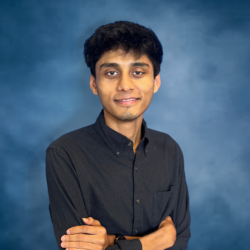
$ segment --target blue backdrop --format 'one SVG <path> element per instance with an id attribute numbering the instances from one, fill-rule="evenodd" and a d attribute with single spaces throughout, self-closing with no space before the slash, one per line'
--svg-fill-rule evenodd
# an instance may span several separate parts
<path id="1" fill-rule="evenodd" d="M 68 1 L 45 0 L 41 1 L 27 0 L 0 0 L 0 65 L 1 103 L 0 107 L 1 133 L 0 141 L 1 191 L 1 244 L 0 249 L 6 250 L 11 249 L 53 250 L 57 248 L 48 208 L 48 198 L 45 174 L 45 151 L 50 142 L 67 132 L 94 123 L 101 109 L 98 97 L 94 96 L 89 88 L 90 70 L 86 67 L 82 53 L 84 40 L 91 35 L 98 26 L 118 20 L 127 20 L 139 23 L 154 30 L 161 41 L 164 49 L 164 56 L 160 74 L 162 83 L 144 117 L 149 127 L 170 134 L 180 145 L 184 153 L 186 174 L 190 195 L 192 222 L 191 226 L 192 234 L 188 250 L 250 250 L 250 239 L 248 232 L 250 225 L 250 187 L 249 183 L 250 173 L 250 36 L 250 1 L 199 0 L 187 1 L 170 0 L 154 1 L 111 0 L 85 1 L 76 0 Z"/>

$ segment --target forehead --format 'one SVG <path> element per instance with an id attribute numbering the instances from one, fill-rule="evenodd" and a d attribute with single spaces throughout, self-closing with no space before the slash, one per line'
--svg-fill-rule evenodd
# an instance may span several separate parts
<path id="1" fill-rule="evenodd" d="M 109 62 L 121 64 L 129 64 L 132 62 L 144 62 L 148 64 L 152 67 L 152 64 L 150 60 L 146 54 L 144 54 L 140 55 L 139 53 L 132 50 L 128 51 L 128 52 L 124 50 L 120 49 L 116 49 L 118 50 L 112 50 L 105 52 L 97 62 L 96 65 L 100 65 L 103 63 Z"/>

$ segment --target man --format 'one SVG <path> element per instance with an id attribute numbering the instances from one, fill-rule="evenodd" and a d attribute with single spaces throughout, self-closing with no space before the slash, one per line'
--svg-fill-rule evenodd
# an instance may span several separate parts
<path id="1" fill-rule="evenodd" d="M 99 27 L 95 32 L 85 43 L 84 53 L 86 62 L 91 71 L 90 82 L 90 87 L 93 93 L 99 96 L 103 108 L 95 124 L 82 128 L 64 135 L 52 143 L 48 147 L 46 155 L 46 172 L 50 203 L 50 213 L 59 249 L 84 249 L 135 250 L 169 249 L 176 250 L 186 249 L 190 235 L 190 220 L 188 191 L 185 179 L 183 157 L 180 147 L 169 135 L 147 128 L 143 115 L 150 103 L 154 93 L 158 91 L 161 83 L 159 72 L 163 54 L 161 44 L 153 31 L 135 23 L 120 21 Z"/>

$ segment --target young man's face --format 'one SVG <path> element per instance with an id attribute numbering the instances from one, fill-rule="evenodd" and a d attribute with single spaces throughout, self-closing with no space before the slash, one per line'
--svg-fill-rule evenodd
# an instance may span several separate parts
<path id="1" fill-rule="evenodd" d="M 160 78 L 159 74 L 154 78 L 153 66 L 149 58 L 145 55 L 138 57 L 135 53 L 131 52 L 127 53 L 120 49 L 115 51 L 109 51 L 103 54 L 97 63 L 95 68 L 96 72 L 96 79 L 92 74 L 90 80 L 90 87 L 95 95 L 99 95 L 100 100 L 106 115 L 116 120 L 125 121 L 130 121 L 142 116 L 148 107 L 152 99 L 153 94 L 157 91 L 160 86 Z"/>

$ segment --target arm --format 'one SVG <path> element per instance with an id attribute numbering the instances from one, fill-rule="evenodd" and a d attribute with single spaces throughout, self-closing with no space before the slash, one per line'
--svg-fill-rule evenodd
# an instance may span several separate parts
<path id="1" fill-rule="evenodd" d="M 185 176 L 184 165 L 184 161 L 182 152 L 180 151 L 179 163 L 178 190 L 175 206 L 174 210 L 172 214 L 172 218 L 176 228 L 177 237 L 175 243 L 169 250 L 186 250 L 187 248 L 188 242 L 191 236 L 190 227 L 190 219 L 189 202 L 189 198 L 188 189 Z"/>
<path id="2" fill-rule="evenodd" d="M 131 240 L 139 239 L 142 245 L 143 250 L 153 249 L 158 250 L 168 249 L 169 250 L 186 250 L 187 248 L 188 242 L 191 235 L 190 230 L 190 223 L 189 200 L 189 196 L 186 181 L 184 169 L 184 161 L 182 152 L 179 148 L 180 152 L 178 162 L 179 169 L 177 178 L 178 180 L 178 192 L 176 193 L 176 197 L 174 205 L 174 209 L 170 215 L 172 220 L 170 222 L 169 211 L 166 207 L 166 214 L 163 215 L 163 219 L 159 226 L 158 230 L 150 234 L 140 237 L 126 236 L 126 239 Z M 120 247 L 122 250 L 126 250 L 131 248 Z M 123 241 L 119 244 L 123 244 Z"/>
<path id="3" fill-rule="evenodd" d="M 85 207 L 84 201 L 81 193 L 80 188 L 75 170 L 69 156 L 67 154 L 63 149 L 48 148 L 46 154 L 46 174 L 49 197 L 50 205 L 49 204 L 50 214 L 55 233 L 56 239 L 59 249 L 64 249 L 60 247 L 61 241 L 61 237 L 65 234 L 67 229 L 71 227 L 85 224 L 81 218 L 88 217 Z"/>
<path id="4" fill-rule="evenodd" d="M 82 221 L 82 217 L 87 218 L 88 216 L 85 207 L 83 198 L 81 194 L 79 185 L 73 165 L 70 161 L 65 152 L 54 149 L 48 149 L 46 157 L 46 172 L 50 202 L 50 209 L 51 217 L 59 249 L 63 249 L 61 246 L 61 238 L 69 228 L 81 225 L 87 225 Z M 170 247 L 171 243 L 166 239 L 169 239 L 169 233 L 164 228 L 166 227 L 160 227 L 165 223 L 161 223 L 159 229 L 148 235 L 141 237 L 128 237 L 129 240 L 123 241 L 119 241 L 114 245 L 114 235 L 108 235 L 109 245 L 108 250 L 142 250 L 140 249 L 146 250 L 146 246 L 154 246 L 154 249 L 163 249 L 162 246 Z M 173 222 L 175 222 L 179 228 L 177 228 L 177 239 L 175 245 L 171 249 L 175 250 L 186 249 L 181 247 L 187 243 L 189 237 L 185 238 L 186 233 L 189 231 L 189 223 L 183 216 L 189 219 L 189 212 L 182 208 L 178 209 L 178 210 L 179 219 Z M 178 203 L 183 203 L 183 199 L 178 198 L 181 202 Z M 181 192 L 182 188 L 180 188 L 180 194 L 185 192 Z M 185 193 L 182 197 L 186 198 Z M 184 191 L 185 191 L 185 184 L 184 186 Z"/>
<path id="5" fill-rule="evenodd" d="M 141 238 L 142 248 L 144 250 L 153 250 L 151 249 L 159 250 L 166 249 L 173 246 L 176 240 L 176 230 L 174 225 L 170 216 L 168 216 L 160 225 L 158 229 L 154 232 Z"/>
<path id="6" fill-rule="evenodd" d="M 90 237 L 89 234 L 93 234 L 97 235 L 99 230 L 102 237 L 98 238 L 102 243 L 102 248 L 99 249 L 116 250 L 120 249 L 129 250 L 153 250 L 160 250 L 171 247 L 174 243 L 176 238 L 176 232 L 175 227 L 170 216 L 169 216 L 160 224 L 159 229 L 152 233 L 142 237 L 126 236 L 124 237 L 128 240 L 124 241 L 118 241 L 115 245 L 114 243 L 115 235 L 108 235 L 104 227 L 102 227 L 99 221 L 94 219 L 91 217 L 88 218 L 88 225 L 93 227 L 83 226 L 77 226 L 69 229 L 70 234 L 62 236 L 62 247 L 70 249 L 74 247 L 78 249 L 86 249 L 87 247 L 91 247 L 87 249 L 95 249 L 93 245 L 89 245 L 86 241 L 86 237 Z"/>
<path id="7" fill-rule="evenodd" d="M 176 240 L 176 230 L 172 220 L 170 216 L 169 216 L 163 221 L 162 221 L 158 229 L 154 232 L 145 236 L 141 237 L 126 236 L 126 240 L 127 239 L 131 240 L 136 238 L 140 239 L 142 246 L 142 250 L 152 250 L 152 249 L 156 250 L 160 250 L 168 248 L 174 245 L 174 244 Z"/>
<path id="8" fill-rule="evenodd" d="M 180 149 L 179 163 L 178 161 L 179 168 L 178 177 L 178 192 L 176 193 L 176 197 L 173 211 L 169 216 L 168 212 L 170 211 L 166 208 L 166 214 L 163 215 L 164 220 L 161 223 L 158 229 L 154 232 L 148 235 L 139 238 L 142 244 L 142 250 L 152 249 L 159 250 L 165 249 L 174 250 L 186 250 L 187 248 L 188 242 L 191 235 L 190 230 L 190 220 L 189 203 L 189 199 L 188 190 L 185 177 L 183 155 Z M 127 239 L 133 239 L 136 237 L 130 237 Z"/>
<path id="9" fill-rule="evenodd" d="M 61 246 L 61 239 L 63 235 L 65 235 L 67 230 L 72 228 L 81 226 L 89 231 L 88 224 L 83 222 L 82 218 L 87 218 L 88 216 L 84 202 L 84 197 L 82 197 L 81 191 L 76 172 L 68 154 L 62 148 L 48 148 L 46 154 L 46 174 L 50 204 L 49 206 L 52 223 L 53 225 L 57 243 L 60 250 L 66 249 Z M 141 250 L 141 244 L 138 238 L 136 239 L 125 242 L 126 248 L 122 249 Z M 113 250 L 120 250 L 120 246 L 114 243 L 114 235 L 108 235 L 109 247 L 106 249 Z M 86 237 L 86 234 L 82 233 L 81 236 Z"/>

